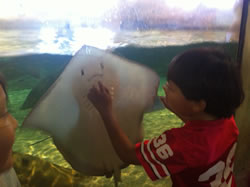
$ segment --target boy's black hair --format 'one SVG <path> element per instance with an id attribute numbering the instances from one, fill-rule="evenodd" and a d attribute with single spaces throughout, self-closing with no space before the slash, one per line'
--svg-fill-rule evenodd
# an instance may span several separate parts
<path id="1" fill-rule="evenodd" d="M 242 81 L 239 67 L 237 63 L 232 61 L 230 57 L 224 54 L 221 50 L 208 48 L 195 48 L 187 51 L 175 57 L 169 65 L 168 70 L 167 79 L 173 81 L 181 90 L 186 99 L 197 101 L 204 100 L 206 104 L 205 112 L 209 114 L 213 115 L 219 118 L 227 118 L 231 116 L 235 113 L 236 108 L 243 102 L 244 98 L 244 94 L 242 86 Z"/>

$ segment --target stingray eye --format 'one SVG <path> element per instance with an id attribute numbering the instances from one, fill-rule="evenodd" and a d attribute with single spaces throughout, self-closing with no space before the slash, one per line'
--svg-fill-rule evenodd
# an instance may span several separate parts
<path id="1" fill-rule="evenodd" d="M 81 74 L 83 77 L 84 73 L 84 70 L 82 68 L 81 70 Z"/>
<path id="2" fill-rule="evenodd" d="M 103 63 L 100 63 L 101 69 L 104 69 L 104 67 Z"/>

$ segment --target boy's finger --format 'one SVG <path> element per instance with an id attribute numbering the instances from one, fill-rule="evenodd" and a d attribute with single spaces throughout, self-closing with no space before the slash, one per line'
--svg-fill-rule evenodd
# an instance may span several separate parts
<path id="1" fill-rule="evenodd" d="M 89 93 L 87 95 L 88 99 L 92 101 L 93 96 L 94 94 L 92 90 L 90 89 Z"/>
<path id="2" fill-rule="evenodd" d="M 90 89 L 91 92 L 95 92 L 98 91 L 98 87 L 97 89 L 96 85 L 92 85 L 94 86 Z"/>
<path id="3" fill-rule="evenodd" d="M 108 94 L 109 94 L 109 89 L 106 87 L 104 87 L 105 92 Z"/>
<path id="4" fill-rule="evenodd" d="M 96 86 L 95 84 L 92 88 L 91 87 L 88 94 L 88 98 L 89 97 L 93 98 L 96 97 L 97 93 L 98 95 L 99 90 Z"/>
<path id="5" fill-rule="evenodd" d="M 104 87 L 101 81 L 98 81 L 99 88 L 100 92 L 103 92 L 104 91 Z"/>
<path id="6" fill-rule="evenodd" d="M 167 90 L 166 85 L 163 85 L 162 87 L 166 95 Z"/>

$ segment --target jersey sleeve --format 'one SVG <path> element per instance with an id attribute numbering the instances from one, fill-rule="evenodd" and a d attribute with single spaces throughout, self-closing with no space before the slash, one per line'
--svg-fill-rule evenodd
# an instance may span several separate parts
<path id="1" fill-rule="evenodd" d="M 163 178 L 172 174 L 180 172 L 186 168 L 186 163 L 184 158 L 184 154 L 181 146 L 179 146 L 178 140 L 178 136 L 176 134 L 175 130 L 171 130 L 165 132 L 158 137 L 150 140 L 146 140 L 143 142 L 136 144 L 136 155 L 147 174 L 153 181 L 159 179 Z"/>

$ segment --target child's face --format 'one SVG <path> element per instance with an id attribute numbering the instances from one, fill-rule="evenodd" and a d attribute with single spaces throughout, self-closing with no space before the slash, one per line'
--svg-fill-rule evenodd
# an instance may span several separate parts
<path id="1" fill-rule="evenodd" d="M 6 95 L 1 85 L 0 86 L 0 126 L 5 126 L 10 125 L 15 128 L 17 127 L 17 123 L 16 119 L 11 116 L 8 112 L 7 107 Z"/>
<path id="2" fill-rule="evenodd" d="M 165 101 L 167 108 L 168 108 L 178 116 L 182 118 L 183 119 L 188 120 L 195 119 L 195 116 L 200 113 L 204 111 L 205 106 L 200 102 L 198 102 L 186 99 L 181 90 L 173 81 L 168 81 L 164 87 L 166 88 L 164 88 L 166 96 L 165 97 Z"/>

